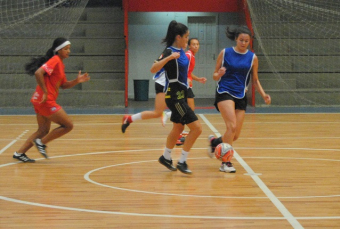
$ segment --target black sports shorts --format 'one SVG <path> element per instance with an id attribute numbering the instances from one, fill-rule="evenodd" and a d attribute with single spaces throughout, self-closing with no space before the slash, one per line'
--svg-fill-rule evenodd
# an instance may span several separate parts
<path id="1" fill-rule="evenodd" d="M 229 94 L 228 93 L 224 93 L 220 94 L 216 91 L 215 99 L 215 103 L 214 104 L 218 112 L 219 110 L 217 104 L 222 101 L 229 100 L 231 100 L 235 102 L 235 110 L 246 110 L 247 104 L 247 98 L 245 95 L 243 99 L 238 99 L 233 97 Z"/>

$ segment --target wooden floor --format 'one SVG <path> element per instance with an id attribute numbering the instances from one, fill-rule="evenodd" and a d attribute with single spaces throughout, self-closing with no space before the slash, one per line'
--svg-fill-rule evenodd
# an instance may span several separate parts
<path id="1" fill-rule="evenodd" d="M 158 157 L 162 154 L 166 137 L 171 128 L 171 124 L 162 127 L 159 119 L 139 121 L 132 124 L 124 135 L 120 132 L 121 115 L 72 115 L 75 129 L 67 135 L 48 144 L 49 160 L 42 158 L 34 147 L 26 155 L 37 160 L 35 164 L 23 163 L 13 160 L 12 155 L 23 143 L 26 138 L 37 128 L 35 116 L 0 116 L 0 228 L 73 228 L 276 228 L 340 228 L 340 114 L 247 114 L 240 139 L 233 144 L 236 151 L 233 162 L 237 172 L 233 174 L 219 172 L 219 160 L 207 158 L 207 136 L 214 133 L 218 135 L 223 133 L 225 129 L 222 119 L 218 114 L 199 115 L 204 131 L 191 150 L 188 161 L 189 167 L 193 172 L 191 176 L 176 172 L 171 172 L 157 162 Z M 176 164 L 179 157 L 181 148 L 177 147 L 172 156 Z"/>

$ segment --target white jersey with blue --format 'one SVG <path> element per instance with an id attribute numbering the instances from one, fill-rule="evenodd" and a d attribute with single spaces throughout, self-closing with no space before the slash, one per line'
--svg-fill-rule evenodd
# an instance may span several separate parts
<path id="1" fill-rule="evenodd" d="M 163 88 L 166 84 L 165 70 L 162 68 L 161 70 L 156 73 L 153 77 L 153 80 L 155 80 L 155 82 L 163 86 Z"/>
<path id="2" fill-rule="evenodd" d="M 221 67 L 226 67 L 226 73 L 222 76 L 218 82 L 217 90 L 218 94 L 227 93 L 236 98 L 241 99 L 245 97 L 246 89 L 250 79 L 250 74 L 252 67 L 253 62 L 255 55 L 254 53 L 248 50 L 244 53 L 240 53 L 236 51 L 233 47 L 224 49 L 224 53 Z"/>

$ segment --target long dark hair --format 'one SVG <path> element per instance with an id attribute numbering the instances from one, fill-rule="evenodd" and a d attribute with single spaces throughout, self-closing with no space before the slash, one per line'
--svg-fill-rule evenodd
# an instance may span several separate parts
<path id="1" fill-rule="evenodd" d="M 31 58 L 31 61 L 25 64 L 25 69 L 26 73 L 33 76 L 38 68 L 39 68 L 51 58 L 55 55 L 55 54 L 54 50 L 60 45 L 64 43 L 68 39 L 61 37 L 55 39 L 51 48 L 49 49 L 48 50 L 44 56 L 40 56 Z"/>
<path id="2" fill-rule="evenodd" d="M 166 45 L 167 47 L 171 46 L 174 42 L 177 35 L 183 36 L 188 30 L 188 27 L 185 25 L 174 20 L 172 20 L 169 25 L 168 28 L 166 36 L 162 41 L 162 43 L 166 43 Z"/>
<path id="3" fill-rule="evenodd" d="M 234 40 L 241 34 L 248 34 L 252 39 L 252 34 L 250 30 L 249 31 L 248 27 L 244 26 L 239 26 L 235 27 L 227 27 L 226 31 L 226 35 L 229 39 Z"/>

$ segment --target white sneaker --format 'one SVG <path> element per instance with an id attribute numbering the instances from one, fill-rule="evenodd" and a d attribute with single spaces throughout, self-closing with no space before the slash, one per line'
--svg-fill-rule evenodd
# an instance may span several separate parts
<path id="1" fill-rule="evenodd" d="M 161 117 L 162 125 L 164 127 L 165 127 L 167 119 L 168 119 L 168 118 L 167 114 L 164 110 Z"/>
<path id="2" fill-rule="evenodd" d="M 215 151 L 215 147 L 212 146 L 212 140 L 216 138 L 215 137 L 214 135 L 209 135 L 208 138 L 208 142 L 209 146 L 208 147 L 208 151 L 207 153 L 210 158 L 213 158 L 215 154 L 214 151 Z"/>
<path id="3" fill-rule="evenodd" d="M 234 168 L 232 163 L 230 162 L 225 162 L 227 163 L 223 163 L 220 168 L 219 170 L 222 172 L 231 173 L 235 173 L 236 171 L 236 169 Z"/>

